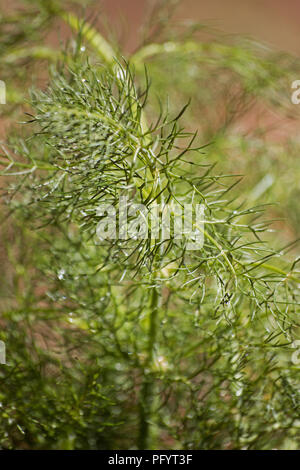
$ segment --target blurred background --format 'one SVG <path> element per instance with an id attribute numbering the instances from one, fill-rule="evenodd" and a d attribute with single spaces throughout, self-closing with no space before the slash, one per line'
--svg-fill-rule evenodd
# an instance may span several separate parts
<path id="1" fill-rule="evenodd" d="M 203 22 L 231 34 L 242 34 L 250 35 L 258 40 L 267 42 L 277 48 L 287 50 L 296 54 L 300 54 L 300 44 L 299 40 L 300 30 L 300 1 L 294 0 L 183 0 L 174 17 L 179 18 L 191 18 L 196 21 Z M 136 31 L 140 26 L 152 2 L 145 0 L 104 0 L 99 2 L 107 16 L 121 29 L 128 51 L 136 46 Z"/>

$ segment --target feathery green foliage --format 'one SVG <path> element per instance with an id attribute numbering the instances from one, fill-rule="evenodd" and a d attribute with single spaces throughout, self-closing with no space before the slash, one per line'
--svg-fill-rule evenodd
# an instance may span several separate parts
<path id="1" fill-rule="evenodd" d="M 298 331 L 300 273 L 297 260 L 289 252 L 294 246 L 290 241 L 270 244 L 270 223 L 262 217 L 267 207 L 261 192 L 257 198 L 239 191 L 240 178 L 226 161 L 217 173 L 214 162 L 217 153 L 221 156 L 233 148 L 253 148 L 257 142 L 233 131 L 233 123 L 260 95 L 277 106 L 284 103 L 281 92 L 297 65 L 249 44 L 224 44 L 215 39 L 204 43 L 198 38 L 196 29 L 164 38 L 145 44 L 126 60 L 92 28 L 53 3 L 47 14 L 68 20 L 78 37 L 64 52 L 55 51 L 51 58 L 58 57 L 58 63 L 51 69 L 47 89 L 32 91 L 24 137 L 15 132 L 3 146 L 1 161 L 7 188 L 2 192 L 13 222 L 3 234 L 9 274 L 2 289 L 3 302 L 1 338 L 7 343 L 9 366 L 1 366 L 1 413 L 0 438 L 2 448 L 108 448 L 173 448 L 192 449 L 297 447 L 299 443 L 299 393 L 297 376 L 300 368 L 290 361 Z M 204 204 L 205 210 L 204 240 L 203 249 L 188 252 L 185 239 L 179 241 L 171 230 L 168 240 L 120 238 L 100 242 L 95 233 L 101 217 L 97 210 L 101 203 L 108 203 L 117 208 L 122 195 L 150 210 L 157 203 L 179 202 Z M 225 87 L 233 91 L 221 124 L 215 119 Z M 216 108 L 205 116 L 208 105 L 214 101 Z M 283 74 L 280 59 L 290 65 Z M 200 118 L 199 133 L 194 132 Z M 258 177 L 265 177 L 263 167 Z"/>

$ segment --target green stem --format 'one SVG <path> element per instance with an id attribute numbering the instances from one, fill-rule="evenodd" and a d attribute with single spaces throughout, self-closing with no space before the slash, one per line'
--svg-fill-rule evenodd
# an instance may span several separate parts
<path id="1" fill-rule="evenodd" d="M 148 336 L 147 358 L 145 363 L 143 383 L 141 387 L 139 409 L 140 419 L 139 428 L 138 447 L 140 450 L 151 449 L 151 420 L 153 408 L 154 388 L 154 382 L 151 375 L 151 371 L 153 364 L 154 352 L 157 334 L 157 324 L 159 296 L 156 286 L 151 289 L 150 316 L 150 322 Z"/>
<path id="2" fill-rule="evenodd" d="M 51 48 L 42 46 L 34 46 L 32 47 L 22 48 L 18 48 L 9 52 L 10 53 L 3 56 L 2 59 L 3 63 L 7 64 L 14 64 L 18 60 L 25 59 L 29 57 L 35 59 L 44 59 L 56 62 L 59 59 L 65 57 L 61 52 Z"/>
<path id="3" fill-rule="evenodd" d="M 116 54 L 114 50 L 111 46 L 98 31 L 91 26 L 88 22 L 80 20 L 77 16 L 70 12 L 66 12 L 58 9 L 58 14 L 63 20 L 69 24 L 71 28 L 77 32 L 80 32 L 87 42 L 89 42 L 107 64 L 114 64 L 114 57 L 116 57 Z"/>
<path id="4" fill-rule="evenodd" d="M 139 407 L 139 425 L 138 448 L 141 450 L 152 448 L 151 422 L 153 413 L 154 389 L 155 384 L 152 374 L 154 363 L 154 354 L 157 337 L 157 328 L 160 296 L 157 286 L 151 288 L 150 301 L 150 309 L 147 351 L 147 355 L 143 372 L 143 380 L 140 392 Z M 151 171 L 153 179 L 153 185 L 152 190 L 155 194 L 159 194 L 160 190 L 159 185 L 159 177 L 158 170 L 156 169 Z M 155 273 L 157 266 L 156 255 L 153 264 L 153 273 Z M 151 275 L 151 282 L 155 283 L 154 275 Z M 158 196 L 158 202 L 161 203 L 161 196 Z"/>

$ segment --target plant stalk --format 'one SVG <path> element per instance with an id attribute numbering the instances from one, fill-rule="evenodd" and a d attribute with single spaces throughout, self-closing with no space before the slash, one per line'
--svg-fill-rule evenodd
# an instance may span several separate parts
<path id="1" fill-rule="evenodd" d="M 153 287 L 151 291 L 150 312 L 150 321 L 148 334 L 147 358 L 145 363 L 143 383 L 141 387 L 139 409 L 139 420 L 140 418 L 139 426 L 138 447 L 140 450 L 151 449 L 151 421 L 153 409 L 154 387 L 154 381 L 151 372 L 153 364 L 154 353 L 157 335 L 157 322 L 159 303 L 159 297 L 157 288 Z"/>

